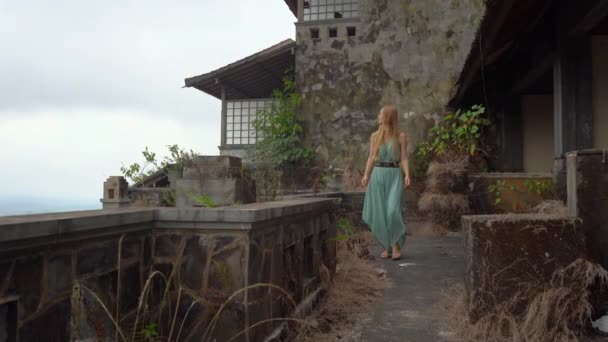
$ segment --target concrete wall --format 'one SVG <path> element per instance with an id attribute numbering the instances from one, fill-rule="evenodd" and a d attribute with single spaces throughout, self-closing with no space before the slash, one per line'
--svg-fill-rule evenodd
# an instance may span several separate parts
<path id="1" fill-rule="evenodd" d="M 360 0 L 360 19 L 340 22 L 298 23 L 296 31 L 296 81 L 304 98 L 302 108 L 307 139 L 316 149 L 322 166 L 333 169 L 337 175 L 344 175 L 343 190 L 350 190 L 358 182 L 349 182 L 350 177 L 358 181 L 365 166 L 370 135 L 376 127 L 376 115 L 383 104 L 395 104 L 400 112 L 400 127 L 409 134 L 410 148 L 424 136 L 426 129 L 434 125 L 437 118 L 442 114 L 471 45 L 483 8 L 482 1 L 474 0 L 461 1 L 425 0 L 391 1 L 387 0 Z M 351 26 L 357 27 L 357 37 L 347 37 L 345 28 Z M 327 32 L 330 27 L 338 27 L 338 38 L 328 38 Z M 320 39 L 311 39 L 310 28 L 320 29 Z"/>
<path id="2" fill-rule="evenodd" d="M 521 98 L 522 104 L 523 138 L 523 166 L 525 172 L 551 172 L 553 167 L 553 130 L 553 99 L 552 95 L 526 95 Z"/>
<path id="3" fill-rule="evenodd" d="M 608 149 L 608 59 L 608 36 L 594 36 L 592 39 L 593 77 L 593 85 L 592 89 L 593 103 L 593 115 L 594 139 L 593 144 L 594 148 Z"/>
<path id="4" fill-rule="evenodd" d="M 463 216 L 462 221 L 465 245 L 465 286 L 467 297 L 468 311 L 471 319 L 475 321 L 492 312 L 499 306 L 514 300 L 518 300 L 513 307 L 524 308 L 528 306 L 530 298 L 514 295 L 527 285 L 539 286 L 541 290 L 551 279 L 555 271 L 562 269 L 578 259 L 586 257 L 585 240 L 581 228 L 581 221 L 575 218 L 544 215 L 511 215 L 493 215 Z"/>
<path id="5" fill-rule="evenodd" d="M 111 322 L 91 294 L 82 284 L 98 295 L 114 316 L 117 306 L 129 332 L 141 292 L 152 271 L 159 271 L 169 283 L 156 276 L 151 283 L 148 312 L 152 315 L 159 310 L 160 299 L 169 285 L 168 301 L 176 312 L 178 325 L 184 320 L 183 341 L 199 341 L 212 316 L 232 293 L 255 283 L 271 283 L 287 290 L 297 303 L 319 288 L 320 265 L 325 265 L 332 273 L 335 269 L 335 225 L 331 221 L 334 199 L 291 199 L 282 201 L 212 209 L 123 209 L 0 218 L 0 313 L 6 312 L 6 299 L 18 298 L 18 326 L 21 341 L 113 340 L 115 332 Z M 285 317 L 292 308 L 277 291 L 266 288 L 245 291 L 229 305 L 221 316 L 213 337 L 224 342 L 247 326 L 272 317 Z M 275 326 L 268 324 L 254 330 L 236 341 L 257 341 L 268 335 Z M 168 333 L 170 319 L 164 316 L 160 323 L 164 333 Z M 199 301 L 187 317 L 185 312 L 195 300 Z M 5 317 L 0 328 L 12 323 Z"/>

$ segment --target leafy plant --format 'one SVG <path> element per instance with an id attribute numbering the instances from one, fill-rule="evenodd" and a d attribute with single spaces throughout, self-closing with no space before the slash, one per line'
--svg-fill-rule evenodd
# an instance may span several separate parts
<path id="1" fill-rule="evenodd" d="M 347 240 L 355 234 L 357 230 L 357 228 L 355 227 L 350 219 L 346 217 L 343 217 L 338 220 L 337 225 L 337 229 L 340 234 L 337 234 L 335 238 L 332 238 L 328 240 L 330 241 L 334 240 L 337 241 L 342 241 Z"/>
<path id="2" fill-rule="evenodd" d="M 522 193 L 526 193 L 526 192 L 535 194 L 539 196 L 544 200 L 548 199 L 552 196 L 553 192 L 553 182 L 550 180 L 532 180 L 528 179 L 524 181 L 523 185 L 525 189 L 521 189 L 515 185 L 506 186 L 504 180 L 498 180 L 493 184 L 488 185 L 487 189 L 490 194 L 494 197 L 494 204 L 499 206 L 502 202 L 502 194 L 504 190 L 510 190 L 514 192 Z"/>
<path id="3" fill-rule="evenodd" d="M 429 133 L 429 140 L 421 143 L 418 153 L 422 155 L 441 156 L 448 154 L 468 155 L 473 156 L 482 151 L 480 140 L 483 128 L 489 125 L 490 121 L 483 117 L 485 110 L 484 106 L 477 105 L 473 105 L 470 110 L 463 111 L 459 110 L 456 113 L 445 116 L 442 123 L 432 128 Z"/>
<path id="4" fill-rule="evenodd" d="M 175 190 L 170 190 L 172 191 L 166 192 L 163 195 L 163 201 L 165 205 L 170 207 L 174 207 L 176 203 L 176 194 Z"/>
<path id="5" fill-rule="evenodd" d="M 158 326 L 156 323 L 151 323 L 149 324 L 143 328 L 142 333 L 145 341 L 158 341 L 159 339 Z"/>
<path id="6" fill-rule="evenodd" d="M 198 195 L 194 194 L 192 195 L 191 195 L 193 200 L 197 202 L 199 204 L 205 207 L 212 208 L 217 207 L 220 205 L 214 201 L 210 196 L 206 195 Z"/>
<path id="7" fill-rule="evenodd" d="M 219 278 L 222 285 L 222 288 L 224 292 L 229 293 L 232 291 L 233 285 L 232 278 L 230 272 L 225 263 L 216 261 L 217 260 L 212 260 L 215 267 L 215 269 L 216 273 Z"/>
<path id="8" fill-rule="evenodd" d="M 302 143 L 302 119 L 298 116 L 297 111 L 302 101 L 302 99 L 296 91 L 296 85 L 289 71 L 283 79 L 283 89 L 275 89 L 272 96 L 273 102 L 269 109 L 259 111 L 253 123 L 259 139 L 254 148 L 254 155 L 260 160 L 271 162 L 274 167 L 285 170 L 296 165 L 308 165 L 314 158 L 314 151 L 310 148 L 304 147 Z"/>
<path id="9" fill-rule="evenodd" d="M 176 145 L 167 145 L 169 156 L 165 156 L 163 160 L 159 161 L 157 160 L 155 152 L 151 152 L 146 145 L 145 149 L 142 153 L 144 159 L 144 163 L 134 163 L 128 166 L 122 165 L 120 169 L 122 174 L 134 184 L 141 184 L 144 178 L 162 170 L 166 172 L 170 169 L 183 169 L 184 166 L 188 166 L 197 155 L 193 150 L 187 151 Z"/>
<path id="10" fill-rule="evenodd" d="M 292 73 L 288 71 L 283 79 L 283 89 L 273 90 L 271 107 L 265 110 L 260 110 L 253 123 L 258 139 L 257 143 L 247 152 L 254 165 L 253 177 L 258 185 L 258 192 L 266 195 L 268 199 L 274 199 L 280 184 L 281 177 L 285 175 L 291 175 L 292 183 L 295 184 L 295 168 L 305 168 L 311 165 L 315 157 L 314 149 L 304 146 L 303 141 L 302 121 L 297 112 L 302 100 L 296 89 Z"/>
<path id="11" fill-rule="evenodd" d="M 527 189 L 527 190 L 540 196 L 544 199 L 547 199 L 552 196 L 553 192 L 554 185 L 551 180 L 525 180 L 524 185 Z"/>
<path id="12" fill-rule="evenodd" d="M 503 180 L 497 180 L 495 184 L 492 184 L 488 185 L 488 192 L 494 196 L 495 200 L 495 205 L 498 205 L 502 203 L 502 192 L 505 187 L 505 181 Z M 513 190 L 515 190 L 515 186 L 512 186 Z"/>

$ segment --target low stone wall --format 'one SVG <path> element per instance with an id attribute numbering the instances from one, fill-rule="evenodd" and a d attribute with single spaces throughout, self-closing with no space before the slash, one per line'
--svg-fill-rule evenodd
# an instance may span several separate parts
<path id="1" fill-rule="evenodd" d="M 487 214 L 493 214 L 506 212 L 513 213 L 527 213 L 535 206 L 552 195 L 550 193 L 553 188 L 552 178 L 552 174 L 536 173 L 480 173 L 468 175 L 469 182 L 468 195 L 470 202 L 471 213 L 480 215 Z M 534 191 L 540 186 L 547 186 L 548 192 L 539 194 Z M 489 191 L 489 186 L 494 186 L 499 192 L 493 192 Z"/>
<path id="2" fill-rule="evenodd" d="M 142 188 L 134 187 L 129 190 L 128 196 L 131 200 L 130 207 L 146 207 L 151 208 L 158 207 L 175 206 L 175 190 L 167 187 L 151 188 Z"/>
<path id="3" fill-rule="evenodd" d="M 532 280 L 543 283 L 548 283 L 555 270 L 565 267 L 578 259 L 586 257 L 585 241 L 580 219 L 575 218 L 528 214 L 526 215 L 495 215 L 463 216 L 462 221 L 465 245 L 465 283 L 470 319 L 477 320 L 498 304 L 510 299 L 522 286 Z"/>
<path id="4" fill-rule="evenodd" d="M 113 314 L 118 304 L 125 315 L 133 308 L 137 298 L 137 292 L 146 276 L 150 258 L 145 258 L 150 252 L 150 240 L 147 236 L 153 225 L 154 210 L 124 211 L 109 210 L 102 213 L 98 211 L 45 215 L 35 215 L 19 217 L 0 218 L 0 299 L 13 296 L 18 299 L 18 329 L 21 341 L 70 341 L 70 320 L 73 312 L 72 303 L 72 288 L 77 281 L 99 294 Z M 111 336 L 113 328 L 109 319 L 101 312 L 89 312 L 79 326 L 81 336 Z M 83 301 L 87 311 L 95 306 L 89 292 Z M 122 288 L 119 297 L 117 289 L 119 275 L 122 282 L 130 285 Z M 118 273 L 119 255 L 121 270 Z M 122 247 L 119 253 L 119 243 Z"/>
<path id="5" fill-rule="evenodd" d="M 211 319 L 225 300 L 234 292 L 257 283 L 268 283 L 285 289 L 297 302 L 319 287 L 319 270 L 324 264 L 332 273 L 335 269 L 335 225 L 331 221 L 334 199 L 292 199 L 282 201 L 211 209 L 160 208 L 147 210 L 124 209 L 0 218 L 0 312 L 7 312 L 17 306 L 17 316 L 6 314 L 0 318 L 0 326 L 13 327 L 17 322 L 20 341 L 92 339 L 114 339 L 116 329 L 91 292 L 96 294 L 114 317 L 118 308 L 121 326 L 131 332 L 140 294 L 150 278 L 148 315 L 163 311 L 160 328 L 163 334 L 168 334 L 173 316 L 178 324 L 185 323 L 180 341 L 200 340 Z M 225 307 L 213 335 L 219 341 L 228 339 L 238 332 L 264 319 L 287 316 L 291 308 L 287 299 L 278 290 L 266 287 L 245 290 Z M 250 331 L 237 340 L 258 341 L 277 325 L 266 324 Z M 175 316 L 167 315 L 167 303 L 172 309 Z M 160 299 L 167 289 L 168 298 L 163 303 Z"/>

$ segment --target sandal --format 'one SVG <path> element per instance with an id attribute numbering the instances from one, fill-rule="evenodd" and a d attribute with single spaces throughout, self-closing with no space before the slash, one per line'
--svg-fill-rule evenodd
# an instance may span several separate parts
<path id="1" fill-rule="evenodd" d="M 387 251 L 384 251 L 380 256 L 380 258 L 387 259 L 392 255 Z"/>

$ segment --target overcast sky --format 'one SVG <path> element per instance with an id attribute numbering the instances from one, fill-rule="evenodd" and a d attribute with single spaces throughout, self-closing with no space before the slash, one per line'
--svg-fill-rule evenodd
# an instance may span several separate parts
<path id="1" fill-rule="evenodd" d="M 84 1 L 80 0 L 0 0 L 0 196 L 27 196 L 81 199 L 95 202 L 102 196 L 102 183 L 108 176 L 120 174 L 120 164 L 141 161 L 141 151 L 148 145 L 152 150 L 165 153 L 167 144 L 178 144 L 204 154 L 217 154 L 220 137 L 220 100 L 192 88 L 182 88 L 185 78 L 208 72 L 294 36 L 294 17 L 283 0 L 258 1 L 250 0 L 183 0 L 177 1 L 137 0 Z"/>

